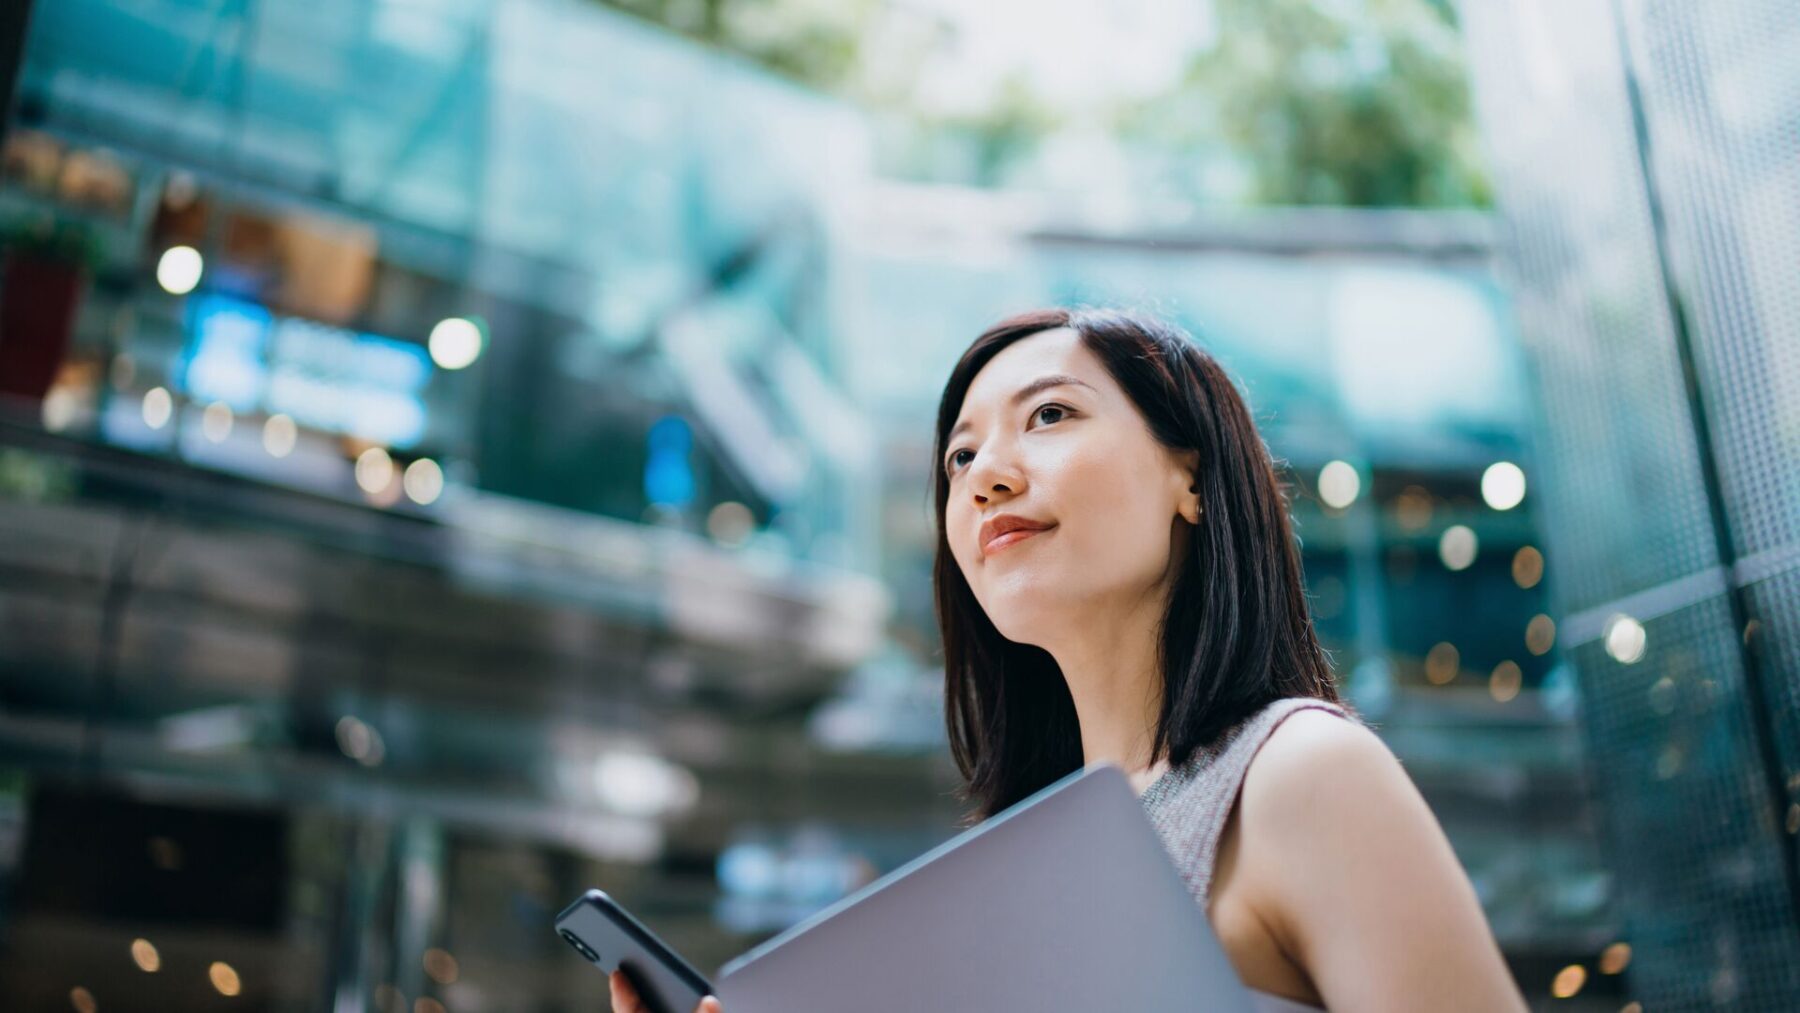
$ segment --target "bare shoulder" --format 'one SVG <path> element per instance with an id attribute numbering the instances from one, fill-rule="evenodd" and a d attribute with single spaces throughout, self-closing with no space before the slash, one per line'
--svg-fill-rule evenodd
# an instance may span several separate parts
<path id="1" fill-rule="evenodd" d="M 1449 853 L 1434 816 L 1386 743 L 1366 726 L 1314 708 L 1288 715 L 1260 748 L 1247 773 L 1240 802 L 1245 838 L 1253 839 L 1261 853 L 1282 864 L 1298 861 L 1316 869 L 1320 861 L 1346 868 L 1356 867 L 1364 877 L 1380 871 L 1355 861 L 1358 852 L 1389 855 L 1414 850 Z M 1330 849 L 1318 847 L 1324 841 L 1333 842 Z M 1291 869 L 1283 877 L 1293 883 Z"/>
<path id="2" fill-rule="evenodd" d="M 1255 801 L 1260 811 L 1295 819 L 1321 818 L 1382 797 L 1418 796 L 1411 782 L 1386 744 L 1368 727 L 1316 708 L 1295 712 L 1283 720 L 1260 749 L 1247 772 L 1244 790 L 1245 803 Z"/>
<path id="3" fill-rule="evenodd" d="M 1285 951 L 1293 955 L 1332 1009 L 1416 1009 L 1519 1010 L 1521 1005 L 1474 892 L 1436 818 L 1392 751 L 1366 726 L 1314 708 L 1289 715 L 1267 739 L 1252 762 L 1239 798 L 1246 901 L 1253 906 Z"/>

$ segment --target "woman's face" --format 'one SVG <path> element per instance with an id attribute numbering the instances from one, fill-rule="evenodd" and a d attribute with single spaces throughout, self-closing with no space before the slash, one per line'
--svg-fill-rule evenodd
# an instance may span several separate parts
<path id="1" fill-rule="evenodd" d="M 1075 331 L 1063 327 L 1018 340 L 994 356 L 973 378 L 940 462 L 950 481 L 944 528 L 951 552 L 984 612 L 1007 639 L 1042 646 L 1067 635 L 1071 621 L 1095 621 L 1147 604 L 1160 607 L 1172 574 L 1171 562 L 1198 518 L 1193 482 L 1198 453 L 1172 451 L 1155 440 L 1139 411 Z"/>

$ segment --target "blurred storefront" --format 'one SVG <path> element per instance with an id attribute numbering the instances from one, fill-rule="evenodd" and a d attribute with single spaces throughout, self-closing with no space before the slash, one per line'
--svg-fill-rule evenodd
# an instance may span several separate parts
<path id="1" fill-rule="evenodd" d="M 4 521 L 8 900 L 0 990 L 28 1008 L 204 1008 L 210 1002 L 274 1009 L 587 1008 L 605 988 L 548 930 L 550 915 L 585 886 L 603 882 L 702 962 L 715 964 L 794 915 L 936 841 L 952 818 L 942 769 L 910 757 L 840 757 L 807 739 L 805 717 L 880 642 L 889 596 L 857 563 L 864 541 L 845 537 L 850 470 L 818 443 L 817 389 L 830 399 L 822 309 L 806 278 L 827 247 L 826 195 L 856 152 L 858 124 L 840 106 L 619 16 L 557 4 L 70 4 L 35 8 L 5 150 L 9 313 L 0 346 L 8 381 L 47 364 L 7 405 Z"/>
<path id="2" fill-rule="evenodd" d="M 1565 553 L 1540 541 L 1530 381 L 1492 265 L 1495 224 L 1482 212 L 1218 212 L 881 182 L 870 171 L 870 130 L 856 109 L 613 11 L 564 2 L 138 4 L 73 0 L 32 6 L 0 183 L 9 259 L 0 295 L 0 362 L 10 392 L 0 443 L 0 989 L 29 1008 L 580 1009 L 603 1005 L 604 980 L 563 949 L 548 918 L 580 889 L 601 884 L 707 969 L 950 835 L 958 815 L 940 729 L 929 600 L 928 439 L 937 386 L 966 341 L 1000 314 L 1047 302 L 1121 302 L 1163 313 L 1191 328 L 1241 381 L 1289 481 L 1318 623 L 1351 695 L 1402 757 L 1451 834 L 1528 995 L 1548 997 L 1559 970 L 1587 961 L 1595 978 L 1565 1009 L 1623 1003 L 1612 882 L 1594 842 L 1578 729 L 1583 711 L 1548 594 Z"/>

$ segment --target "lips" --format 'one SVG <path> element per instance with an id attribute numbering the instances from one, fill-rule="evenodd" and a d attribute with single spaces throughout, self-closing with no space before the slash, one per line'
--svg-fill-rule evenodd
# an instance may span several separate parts
<path id="1" fill-rule="evenodd" d="M 978 539 L 983 555 L 992 555 L 1010 546 L 1054 527 L 1053 523 L 1034 520 L 1011 514 L 1001 514 L 981 524 Z"/>

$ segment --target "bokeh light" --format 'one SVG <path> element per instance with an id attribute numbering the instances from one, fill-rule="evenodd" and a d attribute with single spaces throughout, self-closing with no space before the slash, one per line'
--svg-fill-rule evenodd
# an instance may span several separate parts
<path id="1" fill-rule="evenodd" d="M 355 482 L 365 493 L 376 494 L 387 489 L 394 479 L 396 469 L 392 458 L 384 448 L 372 447 L 359 454 L 354 467 Z"/>
<path id="2" fill-rule="evenodd" d="M 444 486 L 444 477 L 441 467 L 431 458 L 419 458 L 408 465 L 403 473 L 402 482 L 406 495 L 415 502 L 424 505 L 432 504 L 441 496 Z"/>
<path id="3" fill-rule="evenodd" d="M 202 432 L 207 440 L 214 443 L 221 443 L 228 438 L 233 426 L 234 418 L 230 407 L 222 402 L 213 402 L 204 409 L 202 416 Z"/>
<path id="4" fill-rule="evenodd" d="M 378 730 L 353 715 L 344 715 L 335 726 L 335 736 L 341 752 L 347 757 L 367 767 L 378 766 L 385 757 L 385 743 Z"/>
<path id="5" fill-rule="evenodd" d="M 173 400 L 169 391 L 161 386 L 150 388 L 143 396 L 141 409 L 143 419 L 146 425 L 153 429 L 160 429 L 170 421 L 173 411 Z"/>
<path id="6" fill-rule="evenodd" d="M 1603 636 L 1606 652 L 1616 660 L 1624 664 L 1634 664 L 1643 657 L 1647 644 L 1647 631 L 1637 620 L 1625 614 L 1614 614 L 1605 624 Z"/>
<path id="7" fill-rule="evenodd" d="M 49 391 L 42 402 L 41 411 L 41 420 L 45 429 L 51 432 L 61 432 L 73 423 L 80 407 L 80 399 L 72 389 L 58 386 Z"/>
<path id="8" fill-rule="evenodd" d="M 483 339 L 481 327 L 469 318 L 452 317 L 443 320 L 434 326 L 429 336 L 428 345 L 432 359 L 440 367 L 447 370 L 461 370 L 474 363 L 482 351 Z"/>
<path id="9" fill-rule="evenodd" d="M 222 995 L 230 997 L 239 995 L 241 990 L 241 982 L 238 972 L 229 964 L 222 961 L 215 961 L 209 967 L 209 978 L 214 988 Z"/>
<path id="10" fill-rule="evenodd" d="M 1509 659 L 1498 664 L 1489 675 L 1489 693 L 1495 701 L 1505 703 L 1516 698 L 1522 686 L 1522 671 L 1516 663 Z"/>
<path id="11" fill-rule="evenodd" d="M 1665 674 L 1651 684 L 1647 692 L 1649 707 L 1657 714 L 1667 716 L 1673 713 L 1677 705 L 1677 688 L 1674 680 Z"/>
<path id="12" fill-rule="evenodd" d="M 1318 490 L 1320 498 L 1326 505 L 1336 509 L 1345 509 L 1354 502 L 1360 491 L 1360 477 L 1353 466 L 1341 460 L 1332 460 L 1321 469 L 1318 480 Z"/>
<path id="13" fill-rule="evenodd" d="M 1535 656 L 1541 656 L 1549 652 L 1554 645 L 1556 625 L 1553 619 L 1545 614 L 1537 614 L 1528 622 L 1525 635 L 1526 648 Z"/>
<path id="14" fill-rule="evenodd" d="M 1478 541 L 1475 532 L 1466 525 L 1452 525 L 1443 532 L 1439 539 L 1438 554 L 1445 567 L 1453 571 L 1465 570 L 1473 564 L 1478 550 Z"/>
<path id="15" fill-rule="evenodd" d="M 1562 969 L 1556 976 L 1552 984 L 1551 992 L 1554 997 L 1560 999 L 1571 998 L 1581 991 L 1587 980 L 1587 971 L 1580 965 L 1571 965 Z"/>
<path id="16" fill-rule="evenodd" d="M 1434 512 L 1434 496 L 1425 488 L 1416 484 L 1407 486 L 1393 501 L 1392 506 L 1396 522 L 1402 529 L 1411 532 L 1421 531 L 1429 526 Z"/>
<path id="17" fill-rule="evenodd" d="M 1512 562 L 1512 574 L 1515 584 L 1522 589 L 1534 588 L 1542 579 L 1544 570 L 1544 559 L 1538 548 L 1528 545 L 1516 550 Z"/>
<path id="18" fill-rule="evenodd" d="M 442 949 L 433 947 L 426 950 L 422 959 L 423 968 L 431 979 L 441 985 L 453 984 L 457 981 L 460 972 L 458 963 L 452 954 Z"/>
<path id="19" fill-rule="evenodd" d="M 262 438 L 265 451 L 275 458 L 287 457 L 295 448 L 298 435 L 297 425 L 292 418 L 284 414 L 276 414 L 269 417 L 264 424 Z"/>
<path id="20" fill-rule="evenodd" d="M 726 501 L 718 504 L 708 513 L 706 527 L 709 535 L 716 541 L 723 545 L 735 547 L 743 544 L 754 530 L 754 517 L 748 507 L 735 501 Z"/>
<path id="21" fill-rule="evenodd" d="M 1434 685 L 1446 685 L 1454 681 L 1458 673 L 1460 665 L 1460 656 L 1457 648 L 1449 642 L 1441 642 L 1434 645 L 1425 656 L 1424 669 L 1428 681 Z"/>
<path id="22" fill-rule="evenodd" d="M 698 782 L 691 772 L 658 756 L 632 750 L 609 750 L 598 759 L 593 769 L 593 786 L 602 802 L 614 810 L 629 815 L 647 816 L 680 811 L 691 807 L 698 797 Z"/>
<path id="23" fill-rule="evenodd" d="M 202 276 L 204 267 L 202 255 L 192 247 L 182 245 L 169 248 L 159 258 L 156 274 L 159 285 L 170 294 L 183 295 L 190 293 L 198 284 Z"/>
<path id="24" fill-rule="evenodd" d="M 1503 511 L 1516 507 L 1524 498 L 1526 487 L 1525 473 L 1516 465 L 1510 462 L 1502 461 L 1489 466 L 1484 472 L 1481 481 L 1481 490 L 1484 501 L 1493 509 Z"/>

